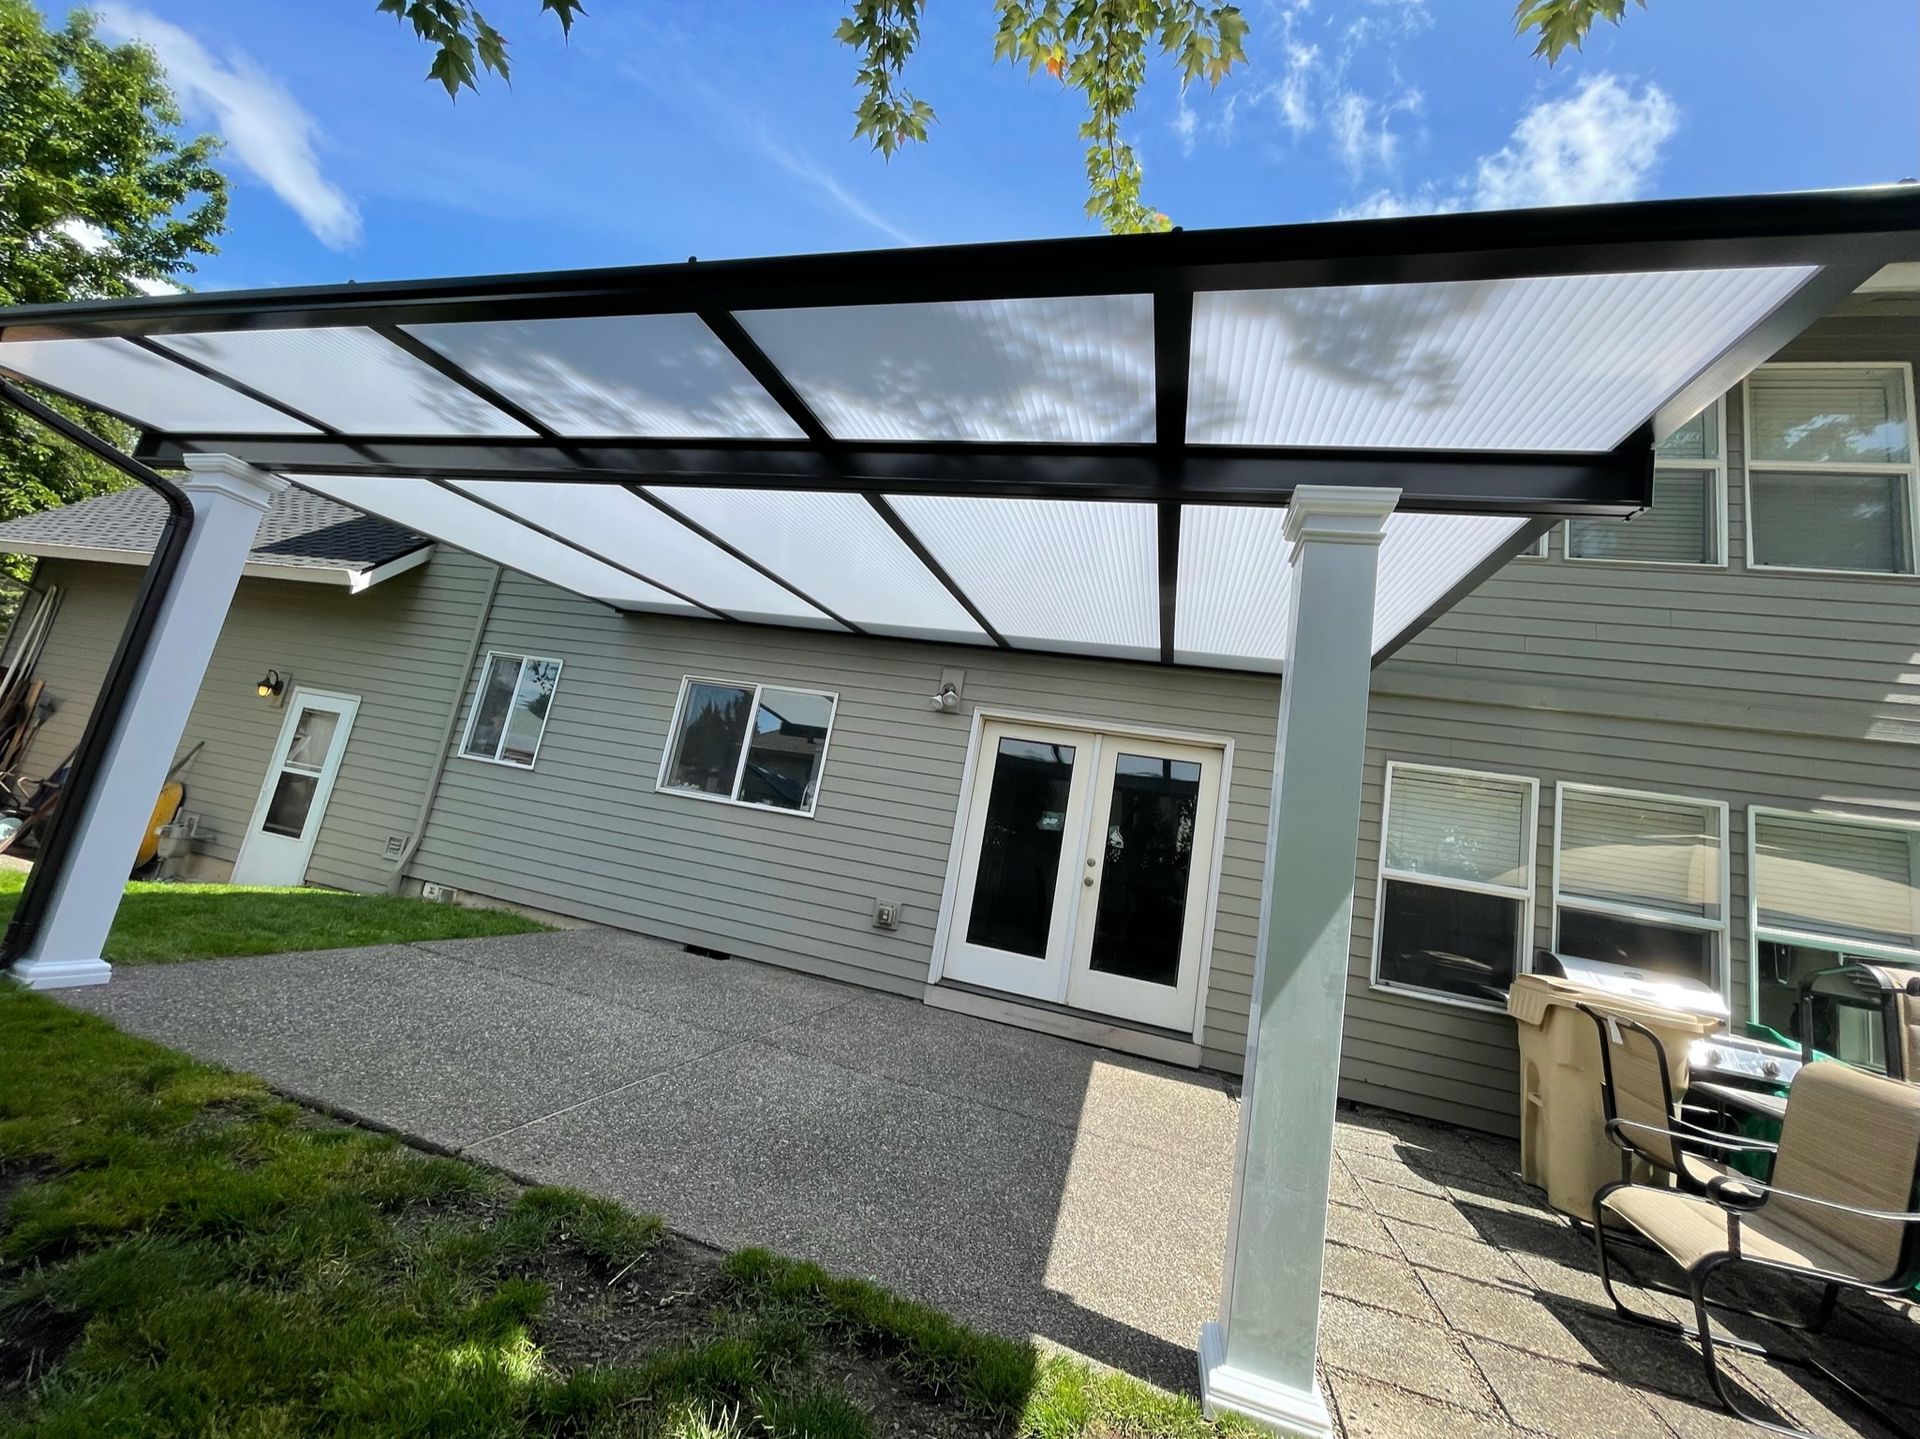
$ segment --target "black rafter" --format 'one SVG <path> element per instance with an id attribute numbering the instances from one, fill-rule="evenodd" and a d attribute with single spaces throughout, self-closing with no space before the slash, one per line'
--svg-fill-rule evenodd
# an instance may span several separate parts
<path id="1" fill-rule="evenodd" d="M 1535 516 L 1528 521 L 1422 612 L 1393 635 L 1374 655 L 1372 664 L 1377 667 L 1399 651 L 1517 556 L 1529 549 L 1559 521 L 1550 516 Z"/>
<path id="2" fill-rule="evenodd" d="M 339 437 L 343 434 L 338 428 L 294 406 L 248 384 L 186 353 L 142 336 L 132 336 L 129 342 L 151 353 L 327 436 Z"/>
<path id="3" fill-rule="evenodd" d="M 868 492 L 865 496 L 871 506 L 907 546 L 934 578 L 940 582 L 998 648 L 1011 649 L 1009 642 L 1001 635 L 884 496 Z"/>
<path id="4" fill-rule="evenodd" d="M 625 487 L 637 497 L 660 511 L 704 540 L 781 587 L 828 618 L 855 634 L 866 635 L 865 629 L 837 612 L 781 575 L 670 504 L 653 495 L 642 486 L 630 484 Z"/>
<path id="5" fill-rule="evenodd" d="M 542 420 L 493 386 L 482 380 L 432 346 L 395 325 L 380 324 L 372 327 L 381 337 L 514 421 L 546 440 L 560 442 L 562 437 Z"/>
<path id="6" fill-rule="evenodd" d="M 822 422 L 784 374 L 730 312 L 725 310 L 701 309 L 699 317 L 809 440 L 818 445 L 830 447 L 837 443 Z"/>
<path id="7" fill-rule="evenodd" d="M 548 539 L 676 598 L 720 620 L 737 623 L 737 618 L 621 562 L 546 527 L 525 516 L 485 498 L 460 488 L 445 480 L 433 479 L 431 483 L 451 495 L 500 516 Z M 612 604 L 602 598 L 601 603 Z"/>
<path id="8" fill-rule="evenodd" d="M 1183 474 L 1176 466 L 1187 449 L 1193 296 L 1189 292 L 1162 290 L 1154 298 L 1154 336 L 1156 408 L 1155 451 L 1162 462 L 1175 475 Z M 1182 509 L 1179 500 L 1161 500 L 1158 507 L 1157 555 L 1158 559 L 1160 654 L 1163 663 L 1174 663 L 1179 573 L 1179 542 Z"/>

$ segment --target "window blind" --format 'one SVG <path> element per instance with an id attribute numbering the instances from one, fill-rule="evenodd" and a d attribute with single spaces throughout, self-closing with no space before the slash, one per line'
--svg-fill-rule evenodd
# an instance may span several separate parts
<path id="1" fill-rule="evenodd" d="M 1897 473 L 1845 474 L 1826 472 L 1756 471 L 1750 474 L 1754 558 L 1760 564 L 1898 574 L 1912 572 L 1906 476 Z"/>
<path id="2" fill-rule="evenodd" d="M 1714 460 L 1718 458 L 1720 422 L 1719 417 L 1719 404 L 1717 400 L 1677 429 L 1656 447 L 1656 456 L 1662 460 Z"/>
<path id="3" fill-rule="evenodd" d="M 1714 476 L 1711 470 L 1677 470 L 1662 466 L 1655 471 L 1653 506 L 1629 520 L 1577 518 L 1570 521 L 1568 536 L 1570 554 L 1580 558 L 1672 563 L 1715 563 L 1719 561 Z"/>
<path id="4" fill-rule="evenodd" d="M 1898 368 L 1774 366 L 1756 370 L 1747 382 L 1752 461 L 1764 462 L 1831 463 L 1907 463 L 1910 456 L 1904 372 Z"/>
<path id="5" fill-rule="evenodd" d="M 1582 897 L 1712 919 L 1721 916 L 1720 874 L 1722 842 L 1717 808 L 1676 801 L 1670 802 L 1568 789 L 1562 791 L 1559 842 L 1559 881 L 1562 898 L 1577 900 Z"/>
<path id="6" fill-rule="evenodd" d="M 1491 777 L 1450 774 L 1421 769 L 1396 767 L 1392 772 L 1384 863 L 1390 868 L 1415 874 L 1516 887 L 1527 886 L 1527 790 L 1524 785 Z"/>
<path id="7" fill-rule="evenodd" d="M 1901 830 L 1846 825 L 1787 816 L 1755 817 L 1756 870 L 1755 891 L 1760 926 L 1920 949 L 1914 879 L 1914 834 Z"/>

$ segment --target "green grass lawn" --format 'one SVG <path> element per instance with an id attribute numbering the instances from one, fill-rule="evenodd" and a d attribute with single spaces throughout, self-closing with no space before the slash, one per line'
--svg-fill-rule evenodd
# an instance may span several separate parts
<path id="1" fill-rule="evenodd" d="M 569 1190 L 517 1188 L 493 1172 L 326 1120 L 268 1091 L 260 1081 L 204 1065 L 23 989 L 0 987 L 0 1436 L 583 1435 L 857 1439 L 892 1432 L 1072 1439 L 1216 1436 L 1191 1401 L 967 1328 L 877 1288 L 753 1250 L 723 1257 L 665 1233 L 658 1221 Z"/>
<path id="2" fill-rule="evenodd" d="M 118 964 L 155 964 L 196 959 L 534 932 L 547 927 L 508 911 L 471 909 L 415 899 L 308 888 L 272 889 L 203 884 L 129 883 L 106 946 L 105 959 Z M 27 876 L 22 870 L 0 869 L 0 925 L 9 915 Z"/>

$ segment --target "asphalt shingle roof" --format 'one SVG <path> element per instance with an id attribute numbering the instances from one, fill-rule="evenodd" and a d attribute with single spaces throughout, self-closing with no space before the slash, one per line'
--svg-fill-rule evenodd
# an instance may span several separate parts
<path id="1" fill-rule="evenodd" d="M 432 542 L 418 533 L 300 489 L 282 491 L 262 520 L 249 562 L 272 567 L 317 568 L 364 572 L 403 557 Z M 0 525 L 0 550 L 33 553 L 36 546 L 59 546 L 150 553 L 159 539 L 166 512 L 161 497 L 144 488 L 134 487 L 78 503 L 22 517 Z"/>

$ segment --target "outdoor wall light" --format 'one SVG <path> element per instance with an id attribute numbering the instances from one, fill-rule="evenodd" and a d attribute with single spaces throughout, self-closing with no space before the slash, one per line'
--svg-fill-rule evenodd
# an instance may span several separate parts
<path id="1" fill-rule="evenodd" d="M 957 712 L 959 708 L 960 698 L 956 688 L 951 684 L 946 684 L 939 693 L 930 697 L 931 708 L 947 713 Z"/>
<path id="2" fill-rule="evenodd" d="M 260 697 L 278 703 L 285 694 L 285 681 L 277 670 L 270 668 L 257 684 L 257 693 Z"/>

